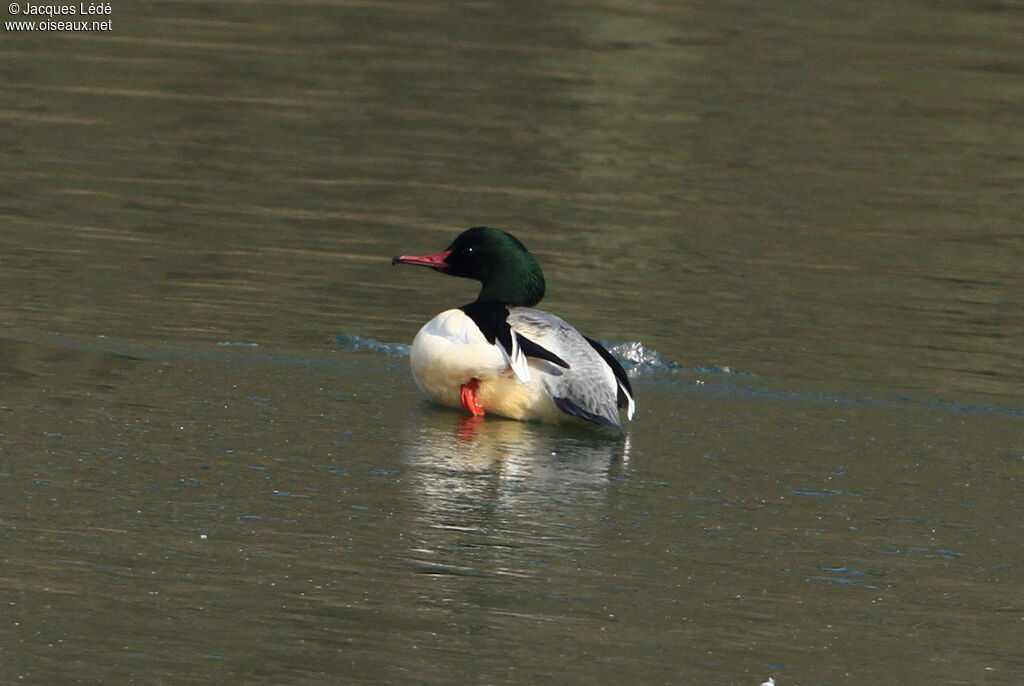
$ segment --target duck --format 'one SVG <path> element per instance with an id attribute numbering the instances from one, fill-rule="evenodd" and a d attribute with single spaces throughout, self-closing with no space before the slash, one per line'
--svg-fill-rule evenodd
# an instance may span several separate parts
<path id="1" fill-rule="evenodd" d="M 392 265 L 422 266 L 448 275 L 477 280 L 482 286 L 475 301 L 439 313 L 417 332 L 410 351 L 411 372 L 418 388 L 435 403 L 464 410 L 476 418 L 488 413 L 516 420 L 552 422 L 581 421 L 624 433 L 620 410 L 632 421 L 636 408 L 632 387 L 622 366 L 605 347 L 554 314 L 534 308 L 545 295 L 545 279 L 539 263 L 518 238 L 502 230 L 478 225 L 462 232 L 443 251 L 425 255 L 400 255 L 392 258 Z"/>

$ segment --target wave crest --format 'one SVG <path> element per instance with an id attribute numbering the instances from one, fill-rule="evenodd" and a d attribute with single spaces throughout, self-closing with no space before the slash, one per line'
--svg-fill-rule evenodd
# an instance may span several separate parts
<path id="1" fill-rule="evenodd" d="M 391 357 L 408 357 L 412 346 L 398 343 L 384 343 L 371 338 L 355 334 L 341 334 L 334 337 L 333 340 L 343 352 L 370 352 L 382 354 Z"/>

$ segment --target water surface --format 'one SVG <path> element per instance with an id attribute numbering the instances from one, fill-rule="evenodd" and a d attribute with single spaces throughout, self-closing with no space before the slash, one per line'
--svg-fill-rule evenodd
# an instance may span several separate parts
<path id="1" fill-rule="evenodd" d="M 1020 10 L 1006 3 L 865 2 L 847 6 L 593 1 L 537 4 L 357 2 L 113 4 L 112 33 L 4 33 L 0 71 L 0 289 L 0 536 L 0 681 L 32 683 L 672 683 L 787 684 L 1014 683 L 1024 677 L 1020 651 L 1024 466 L 1022 170 Z M 672 364 L 632 366 L 640 411 L 626 438 L 492 419 L 474 423 L 419 399 L 400 348 L 431 315 L 475 297 L 475 284 L 420 270 L 391 270 L 390 255 L 438 251 L 462 228 L 483 223 L 513 231 L 539 256 L 550 286 L 543 306 L 609 343 L 638 343 Z"/>

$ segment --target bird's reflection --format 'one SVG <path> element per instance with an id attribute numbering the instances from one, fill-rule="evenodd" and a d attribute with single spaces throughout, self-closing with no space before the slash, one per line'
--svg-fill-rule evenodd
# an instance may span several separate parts
<path id="1" fill-rule="evenodd" d="M 630 447 L 628 438 L 612 438 L 560 427 L 491 418 L 461 418 L 448 410 L 426 408 L 409 423 L 401 448 L 409 468 L 407 481 L 420 524 L 410 562 L 426 573 L 529 574 L 531 561 L 555 549 L 561 551 L 587 545 L 603 509 L 610 481 L 628 470 Z"/>
<path id="2" fill-rule="evenodd" d="M 564 427 L 486 417 L 460 416 L 443 409 L 427 408 L 418 416 L 419 422 L 410 422 L 410 431 L 402 448 L 405 459 L 424 477 L 426 487 L 437 481 L 468 474 L 488 475 L 498 480 L 526 480 L 533 496 L 560 493 L 571 484 L 599 487 L 628 468 L 630 448 L 629 437 L 613 438 L 585 429 L 576 431 Z M 444 491 L 461 490 L 463 483 L 444 483 Z"/>

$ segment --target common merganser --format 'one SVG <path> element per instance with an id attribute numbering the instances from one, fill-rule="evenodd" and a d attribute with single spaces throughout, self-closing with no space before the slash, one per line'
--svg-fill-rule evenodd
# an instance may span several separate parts
<path id="1" fill-rule="evenodd" d="M 534 256 L 510 233 L 487 227 L 474 227 L 462 232 L 444 251 L 424 256 L 395 256 L 391 263 L 424 266 L 446 274 L 474 279 L 483 283 L 477 301 L 440 313 L 417 332 L 411 351 L 411 369 L 418 387 L 434 401 L 481 416 L 488 412 L 514 419 L 555 421 L 572 416 L 623 432 L 618 408 L 625 408 L 627 418 L 633 419 L 635 404 L 629 379 L 620 364 L 601 344 L 583 335 L 565 321 L 551 313 L 531 308 L 543 298 L 546 289 L 543 274 Z"/>

